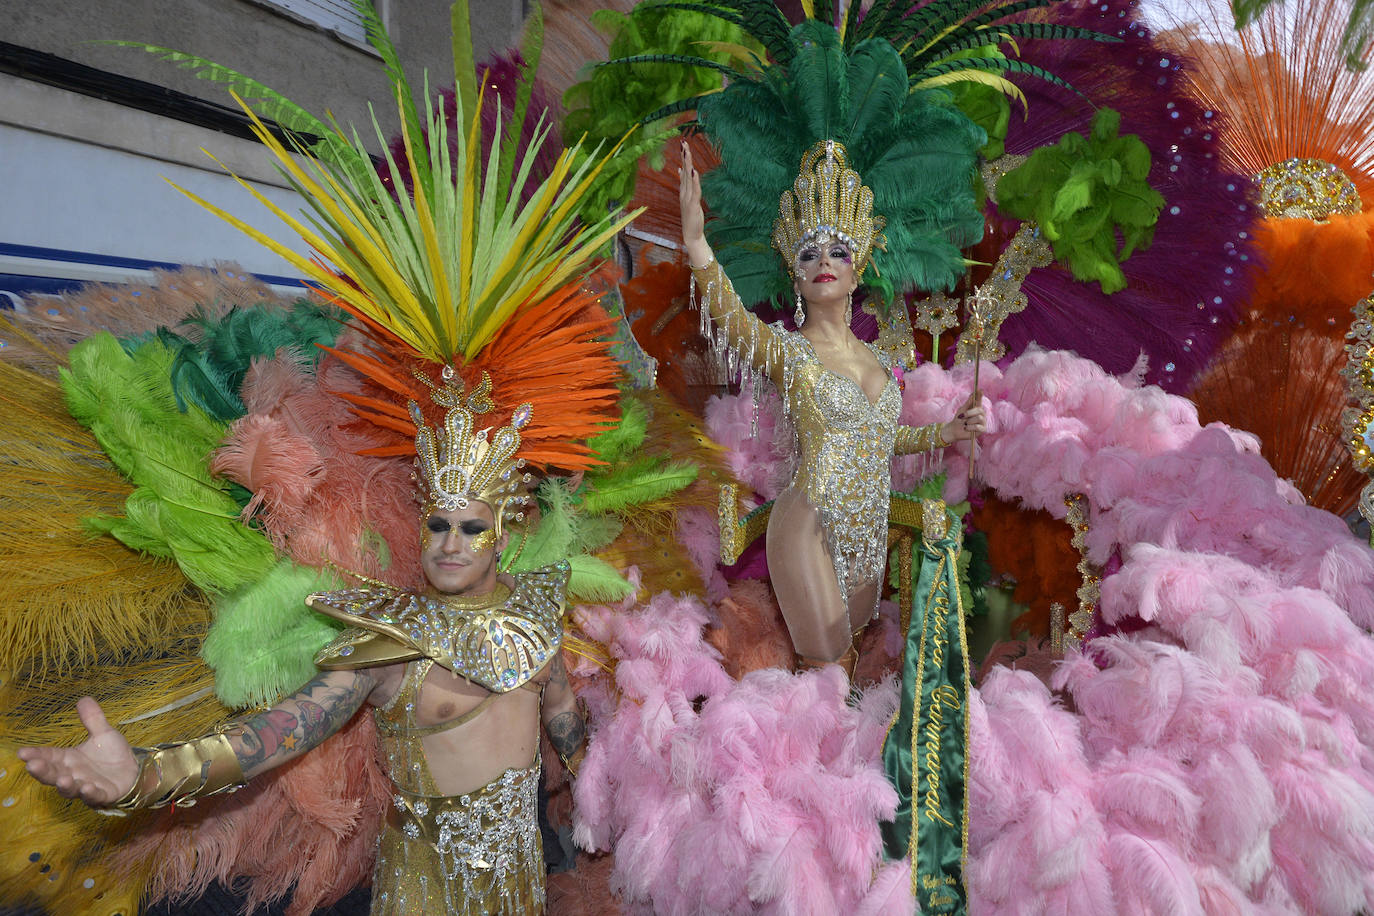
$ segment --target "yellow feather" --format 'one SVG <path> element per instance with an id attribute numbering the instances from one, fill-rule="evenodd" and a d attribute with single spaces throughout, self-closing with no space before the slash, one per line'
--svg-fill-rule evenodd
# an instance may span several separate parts
<path id="1" fill-rule="evenodd" d="M 921 81 L 913 88 L 920 89 L 928 89 L 960 82 L 977 82 L 997 89 L 1014 100 L 1020 102 L 1026 111 L 1028 104 L 1024 93 L 1014 84 L 1001 75 L 974 70 L 963 70 L 944 74 Z"/>

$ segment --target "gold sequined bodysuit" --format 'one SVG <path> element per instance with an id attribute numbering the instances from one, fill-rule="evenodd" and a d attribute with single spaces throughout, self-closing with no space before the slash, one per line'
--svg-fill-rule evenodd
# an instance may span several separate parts
<path id="1" fill-rule="evenodd" d="M 785 330 L 781 324 L 765 325 L 745 308 L 718 263 L 714 260 L 704 268 L 694 269 L 694 280 L 701 291 L 701 329 L 732 374 L 737 366 L 769 378 L 781 393 L 784 410 L 794 429 L 796 464 L 790 487 L 804 495 L 820 516 L 821 527 L 843 603 L 860 587 L 873 585 L 881 576 L 885 562 L 892 455 L 933 449 L 939 444 L 934 427 L 913 428 L 900 426 L 901 396 L 887 357 L 878 349 L 869 347 L 889 376 L 876 402 L 872 404 L 857 381 L 824 368 L 805 336 Z M 850 621 L 854 626 L 866 622 L 866 617 Z M 876 609 L 877 589 L 869 613 Z M 778 520 L 776 508 L 769 527 Z"/>
<path id="2" fill-rule="evenodd" d="M 537 790 L 542 767 L 537 751 L 528 767 L 509 769 L 478 790 L 459 795 L 442 795 L 437 788 L 424 747 L 424 738 L 462 726 L 482 713 L 497 696 L 520 688 L 543 692 L 533 678 L 560 647 L 569 565 L 561 563 L 517 576 L 513 590 L 501 584 L 493 594 L 474 600 L 408 592 L 382 585 L 310 595 L 310 606 L 352 625 L 316 655 L 321 668 L 354 668 L 406 662 L 406 672 L 398 693 L 387 706 L 374 710 L 393 787 L 393 805 L 379 843 L 373 889 L 372 916 L 410 916 L 433 913 L 514 916 L 544 911 L 545 867 L 537 820 Z M 435 663 L 493 692 L 458 719 L 420 727 L 415 716 L 422 684 Z"/>
<path id="3" fill-rule="evenodd" d="M 425 728 L 416 724 L 415 713 L 420 687 L 434 661 L 425 659 L 408 663 L 403 685 L 391 704 L 374 712 L 393 785 L 393 805 L 379 843 L 373 881 L 372 916 L 416 916 L 421 913 L 520 916 L 544 912 L 545 866 L 537 819 L 537 791 L 542 766 L 538 754 L 528 767 L 509 770 L 478 790 L 455 796 L 442 796 L 435 786 L 422 744 L 424 736 L 458 726 L 459 720 Z"/>

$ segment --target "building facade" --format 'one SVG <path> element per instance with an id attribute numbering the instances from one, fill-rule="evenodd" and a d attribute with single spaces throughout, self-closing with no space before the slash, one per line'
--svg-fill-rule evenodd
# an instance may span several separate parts
<path id="1" fill-rule="evenodd" d="M 273 219 L 209 157 L 207 151 L 288 211 L 299 210 L 292 193 L 274 171 L 264 148 L 247 133 L 245 120 L 224 88 L 138 49 L 109 44 L 117 40 L 142 42 L 202 56 L 252 76 L 315 113 L 329 112 L 365 137 L 373 136 L 369 101 L 387 135 L 398 128 L 380 58 L 367 44 L 361 19 L 350 0 L 66 0 L 11 5 L 0 45 L 0 167 L 8 180 L 0 205 L 0 298 L 15 304 L 23 293 L 55 292 L 85 280 L 143 279 L 151 267 L 230 261 L 283 286 L 295 282 L 290 267 L 174 189 L 169 181 L 265 226 Z M 433 87 L 453 84 L 448 0 L 376 0 L 379 13 L 418 92 L 427 73 Z M 478 59 L 515 43 L 526 13 L 524 0 L 471 0 L 473 35 Z"/>

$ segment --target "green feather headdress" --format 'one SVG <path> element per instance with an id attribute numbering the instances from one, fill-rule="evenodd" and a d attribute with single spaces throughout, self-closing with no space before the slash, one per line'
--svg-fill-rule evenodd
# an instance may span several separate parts
<path id="1" fill-rule="evenodd" d="M 608 62 L 612 65 L 656 63 L 722 72 L 728 83 L 723 90 L 678 100 L 644 116 L 645 122 L 694 108 L 701 128 L 719 148 L 723 163 L 704 178 L 703 189 L 712 214 L 707 237 L 745 302 L 786 298 L 790 281 L 768 243 L 781 194 L 791 187 L 804 154 L 819 141 L 836 140 L 846 147 L 849 163 L 874 194 L 873 212 L 887 220 L 886 250 L 874 252 L 867 280 L 888 298 L 899 290 L 951 288 L 966 268 L 960 250 L 981 238 L 983 222 L 976 190 L 975 164 L 986 134 L 957 108 L 946 89 L 959 84 L 989 88 L 1025 101 L 1006 73 L 1030 74 L 1062 86 L 1064 81 L 1034 65 L 1002 55 L 997 46 L 1024 38 L 1116 39 L 1088 30 L 1010 19 L 1050 4 L 1054 0 L 935 0 L 915 6 L 908 0 L 877 0 L 861 15 L 859 2 L 851 2 L 842 18 L 829 0 L 802 0 L 807 19 L 793 27 L 772 0 L 708 0 L 657 5 L 706 13 L 739 27 L 766 52 L 749 67 L 682 55 L 645 55 Z"/>

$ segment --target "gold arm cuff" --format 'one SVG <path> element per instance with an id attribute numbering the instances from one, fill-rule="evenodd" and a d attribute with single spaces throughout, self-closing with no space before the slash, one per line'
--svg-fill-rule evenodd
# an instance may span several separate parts
<path id="1" fill-rule="evenodd" d="M 942 424 L 937 423 L 919 427 L 899 426 L 895 439 L 894 452 L 899 455 L 920 453 L 948 447 L 950 443 L 945 441 L 942 434 Z"/>
<path id="2" fill-rule="evenodd" d="M 214 733 L 185 742 L 159 745 L 153 748 L 133 748 L 140 763 L 139 773 L 132 788 L 111 805 L 109 810 L 120 812 L 173 805 L 191 807 L 197 798 L 234 791 L 245 784 L 241 765 L 224 731 L 239 726 L 235 723 L 218 729 Z"/>

